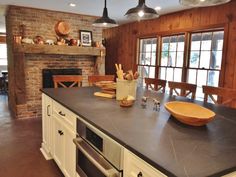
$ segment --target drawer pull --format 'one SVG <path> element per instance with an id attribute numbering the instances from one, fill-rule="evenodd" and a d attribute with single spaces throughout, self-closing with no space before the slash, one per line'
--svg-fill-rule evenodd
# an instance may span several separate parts
<path id="1" fill-rule="evenodd" d="M 47 116 L 50 116 L 49 111 L 50 105 L 47 105 Z"/>
<path id="2" fill-rule="evenodd" d="M 65 116 L 65 112 L 64 114 L 61 110 L 59 113 L 61 116 Z"/>
<path id="3" fill-rule="evenodd" d="M 143 177 L 142 172 L 139 172 L 137 176 L 138 177 L 142 177 L 142 175 Z"/>
<path id="4" fill-rule="evenodd" d="M 64 134 L 62 130 L 58 130 L 58 132 L 61 136 L 62 135 Z"/>

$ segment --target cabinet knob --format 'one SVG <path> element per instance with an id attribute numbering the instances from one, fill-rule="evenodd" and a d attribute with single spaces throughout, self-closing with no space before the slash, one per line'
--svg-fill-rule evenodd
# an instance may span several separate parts
<path id="1" fill-rule="evenodd" d="M 59 114 L 62 116 L 66 116 L 64 115 L 66 114 L 61 111 L 59 111 Z"/>
<path id="2" fill-rule="evenodd" d="M 64 134 L 62 130 L 58 130 L 58 132 L 61 136 L 62 135 Z"/>
<path id="3" fill-rule="evenodd" d="M 143 177 L 142 172 L 139 172 L 137 176 L 138 177 L 142 177 L 142 175 Z"/>
<path id="4" fill-rule="evenodd" d="M 143 175 L 141 171 L 140 171 L 137 176 L 138 177 L 142 177 Z"/>

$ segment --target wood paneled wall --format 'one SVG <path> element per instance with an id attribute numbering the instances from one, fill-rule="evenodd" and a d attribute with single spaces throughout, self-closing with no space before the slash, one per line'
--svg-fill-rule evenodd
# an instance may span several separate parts
<path id="1" fill-rule="evenodd" d="M 222 87 L 235 88 L 236 90 L 236 19 L 236 1 L 232 0 L 231 2 L 223 5 L 210 7 L 196 8 L 170 14 L 164 15 L 156 19 L 138 22 L 131 23 L 119 26 L 119 27 L 107 29 L 103 31 L 103 35 L 106 40 L 106 55 L 106 74 L 114 74 L 115 72 L 114 63 L 120 63 L 124 66 L 124 70 L 132 69 L 136 69 L 136 58 L 137 40 L 139 37 L 164 35 L 177 34 L 175 33 L 188 32 L 219 27 L 225 29 L 225 41 L 223 58 L 224 62 L 223 65 L 224 67 L 221 80 L 220 82 Z"/>

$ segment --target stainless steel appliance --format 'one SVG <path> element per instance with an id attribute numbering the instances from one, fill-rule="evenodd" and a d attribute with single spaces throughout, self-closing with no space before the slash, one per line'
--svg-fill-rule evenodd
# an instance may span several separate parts
<path id="1" fill-rule="evenodd" d="M 76 158 L 76 170 L 80 177 L 122 177 L 123 175 L 122 165 L 123 161 L 123 147 L 119 144 L 97 129 L 81 119 L 77 119 L 77 138 L 73 140 L 77 147 Z"/>

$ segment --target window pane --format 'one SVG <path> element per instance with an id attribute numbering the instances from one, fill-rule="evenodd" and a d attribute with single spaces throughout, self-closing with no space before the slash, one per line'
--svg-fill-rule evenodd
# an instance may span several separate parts
<path id="1" fill-rule="evenodd" d="M 180 35 L 179 37 L 178 35 L 178 44 L 177 51 L 184 51 L 184 47 L 185 37 L 184 35 Z"/>
<path id="2" fill-rule="evenodd" d="M 199 100 L 203 101 L 204 97 L 204 94 L 202 90 L 202 86 L 197 86 L 196 92 L 196 96 L 198 99 Z"/>
<path id="3" fill-rule="evenodd" d="M 6 60 L 7 56 L 7 48 L 6 44 L 0 44 L 0 58 L 3 58 L 1 59 L 5 58 Z"/>
<path id="4" fill-rule="evenodd" d="M 145 56 L 145 65 L 150 65 L 151 63 L 151 53 L 146 53 Z"/>
<path id="5" fill-rule="evenodd" d="M 149 74 L 150 79 L 151 78 L 155 78 L 155 67 L 150 67 L 150 68 L 149 72 L 150 70 Z"/>
<path id="6" fill-rule="evenodd" d="M 179 82 L 181 82 L 182 73 L 182 69 L 176 68 L 175 67 L 174 74 L 174 81 Z"/>
<path id="7" fill-rule="evenodd" d="M 221 69 L 222 57 L 222 51 L 216 51 L 218 52 L 214 52 L 216 53 L 215 57 L 216 61 L 215 69 Z"/>
<path id="8" fill-rule="evenodd" d="M 201 52 L 200 63 L 200 68 L 207 68 L 208 70 L 210 63 L 210 51 L 203 51 Z"/>
<path id="9" fill-rule="evenodd" d="M 192 34 L 192 38 L 191 41 L 192 39 L 191 46 L 191 50 L 200 50 L 200 44 L 201 38 L 201 34 Z"/>
<path id="10" fill-rule="evenodd" d="M 176 56 L 176 52 L 169 52 L 168 66 L 170 66 L 174 67 L 175 65 Z"/>
<path id="11" fill-rule="evenodd" d="M 212 50 L 223 50 L 223 44 L 224 32 L 222 31 L 218 31 L 220 32 L 213 32 L 212 43 Z"/>
<path id="12" fill-rule="evenodd" d="M 162 67 L 160 67 L 160 73 L 159 78 L 165 80 L 166 78 L 166 68 Z"/>
<path id="13" fill-rule="evenodd" d="M 168 56 L 168 52 L 162 52 L 161 61 L 161 66 L 167 66 Z"/>
<path id="14" fill-rule="evenodd" d="M 198 68 L 199 64 L 199 52 L 196 52 L 192 51 L 190 55 L 190 62 L 189 67 L 194 68 Z"/>
<path id="15" fill-rule="evenodd" d="M 144 53 L 140 53 L 139 62 L 139 64 L 145 64 L 145 54 Z"/>
<path id="16" fill-rule="evenodd" d="M 171 81 L 173 81 L 173 68 L 167 68 L 166 79 L 166 80 Z"/>
<path id="17" fill-rule="evenodd" d="M 212 35 L 211 31 L 210 33 L 203 33 L 202 35 L 202 39 L 201 50 L 211 50 Z"/>
<path id="18" fill-rule="evenodd" d="M 207 71 L 205 70 L 198 70 L 197 83 L 197 85 L 201 87 L 202 85 L 206 85 L 207 81 Z"/>
<path id="19" fill-rule="evenodd" d="M 195 84 L 196 84 L 196 82 L 197 70 L 195 69 L 189 69 L 188 72 L 188 83 Z"/>
<path id="20" fill-rule="evenodd" d="M 152 45 L 150 44 L 146 44 L 145 47 L 146 52 L 151 52 L 152 50 Z"/>
<path id="21" fill-rule="evenodd" d="M 156 53 L 152 53 L 151 65 L 156 65 Z"/>
<path id="22" fill-rule="evenodd" d="M 7 64 L 7 58 L 2 59 L 1 57 L 0 59 L 0 67 L 2 65 L 3 66 L 7 66 L 8 62 Z M 1 72 L 0 74 L 1 76 Z"/>
<path id="23" fill-rule="evenodd" d="M 209 71 L 208 74 L 208 80 L 207 85 L 212 86 L 218 87 L 219 79 L 219 71 Z"/>
<path id="24" fill-rule="evenodd" d="M 184 53 L 182 52 L 177 52 L 177 56 L 176 67 L 183 67 L 183 61 Z"/>
<path id="25" fill-rule="evenodd" d="M 176 51 L 177 49 L 177 36 L 172 36 L 170 40 L 170 51 Z"/>
<path id="26" fill-rule="evenodd" d="M 152 52 L 154 52 L 155 54 L 156 50 L 156 46 L 157 48 L 156 43 L 153 43 L 152 48 Z M 156 41 L 156 40 L 155 39 L 155 41 Z"/>

